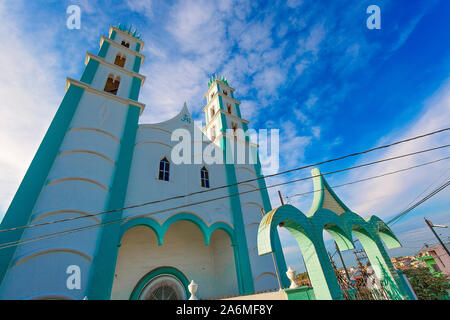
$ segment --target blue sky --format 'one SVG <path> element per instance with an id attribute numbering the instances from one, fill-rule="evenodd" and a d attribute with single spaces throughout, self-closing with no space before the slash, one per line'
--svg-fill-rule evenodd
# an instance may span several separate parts
<path id="1" fill-rule="evenodd" d="M 0 4 L 1 36 L 4 49 L 0 51 L 0 93 L 3 102 L 0 111 L 0 169 L 0 217 L 4 214 L 63 96 L 66 77 L 79 78 L 83 70 L 86 51 L 97 54 L 100 36 L 107 35 L 109 26 L 120 22 L 136 26 L 145 42 L 143 53 L 146 57 L 141 73 L 148 77 L 139 97 L 147 106 L 140 122 L 151 123 L 166 120 L 178 113 L 185 100 L 195 120 L 200 120 L 208 78 L 214 73 L 224 74 L 236 90 L 235 95 L 242 102 L 240 111 L 254 129 L 280 129 L 280 170 L 312 163 L 446 127 L 450 124 L 450 36 L 450 1 L 310 1 L 306 0 L 272 1 L 130 1 L 38 1 L 2 0 Z M 348 206 L 365 217 L 375 214 L 386 220 L 400 211 L 429 185 L 450 176 L 449 160 L 392 176 L 337 189 L 337 193 Z M 445 190 L 393 226 L 405 248 L 390 250 L 390 255 L 411 254 L 433 239 L 422 219 L 426 215 L 435 223 L 450 225 L 449 190 Z M 327 177 L 331 185 L 343 183 L 449 156 L 448 150 L 444 149 L 421 155 Z M 450 139 L 446 133 L 386 150 L 320 167 L 323 172 L 449 143 Z M 288 263 L 301 271 L 299 251 L 289 234 L 281 232 Z M 80 30 L 67 30 L 66 25 L 66 8 L 71 4 L 79 4 L 82 13 Z M 371 3 L 381 7 L 381 30 L 368 30 L 366 9 Z M 311 181 L 281 187 L 284 196 L 313 189 Z M 269 184 L 309 175 L 309 170 L 269 179 Z M 312 197 L 292 198 L 292 203 L 307 213 Z M 271 196 L 273 206 L 279 203 L 273 189 Z M 345 256 L 351 264 L 351 253 Z"/>

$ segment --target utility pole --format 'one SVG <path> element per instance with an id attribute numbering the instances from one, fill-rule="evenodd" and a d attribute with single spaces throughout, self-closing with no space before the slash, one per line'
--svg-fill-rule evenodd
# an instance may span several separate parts
<path id="1" fill-rule="evenodd" d="M 347 269 L 342 256 L 337 244 L 335 240 L 334 242 L 335 246 L 338 253 L 343 267 L 348 280 L 349 280 L 349 283 L 351 283 L 350 277 L 348 273 Z"/>
<path id="2" fill-rule="evenodd" d="M 354 250 L 353 252 L 358 263 L 358 267 L 360 271 L 361 275 L 364 280 L 364 284 L 365 283 L 367 278 L 368 278 L 368 275 L 362 261 L 364 260 L 368 260 L 364 249 L 359 249 L 361 250 Z"/>
<path id="3" fill-rule="evenodd" d="M 284 201 L 281 193 L 279 189 L 278 191 L 278 194 L 280 199 L 281 205 L 284 205 Z"/>
<path id="4" fill-rule="evenodd" d="M 280 290 L 282 290 L 282 289 L 279 273 L 275 257 L 273 251 L 271 253 L 272 256 L 275 269 L 278 282 Z M 265 213 L 263 208 L 261 208 L 261 213 L 263 218 L 265 214 Z"/>
<path id="5" fill-rule="evenodd" d="M 434 229 L 435 227 L 442 228 L 447 228 L 447 226 L 437 225 L 433 225 L 431 221 L 425 218 L 424 219 L 426 223 L 437 239 L 443 248 L 446 252 L 449 257 L 450 257 L 450 253 L 448 249 L 438 235 L 435 231 Z"/>

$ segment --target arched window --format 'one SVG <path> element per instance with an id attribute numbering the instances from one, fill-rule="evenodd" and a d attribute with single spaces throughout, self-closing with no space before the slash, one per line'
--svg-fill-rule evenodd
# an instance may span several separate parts
<path id="1" fill-rule="evenodd" d="M 216 129 L 214 125 L 210 130 L 211 138 L 212 141 L 215 141 L 216 137 Z"/>
<path id="2" fill-rule="evenodd" d="M 233 134 L 236 135 L 238 127 L 236 123 L 234 122 L 232 122 L 232 126 Z"/>
<path id="3" fill-rule="evenodd" d="M 129 48 L 130 44 L 131 43 L 124 41 L 126 40 L 122 40 L 121 45 L 125 47 Z"/>
<path id="4" fill-rule="evenodd" d="M 169 181 L 169 174 L 170 164 L 166 157 L 165 157 L 160 161 L 159 172 L 159 180 L 168 181 Z"/>
<path id="5" fill-rule="evenodd" d="M 126 59 L 126 56 L 125 55 L 121 56 L 121 55 L 119 52 L 116 56 L 114 63 L 115 64 L 121 67 L 124 67 Z"/>
<path id="6" fill-rule="evenodd" d="M 209 175 L 208 171 L 204 166 L 201 170 L 201 186 L 205 188 L 209 188 Z"/>
<path id="7" fill-rule="evenodd" d="M 117 94 L 119 85 L 120 83 L 120 77 L 116 75 L 115 79 L 113 74 L 109 74 L 104 88 L 104 91 L 115 95 Z"/>
<path id="8" fill-rule="evenodd" d="M 227 90 L 223 90 L 223 94 L 227 96 L 228 94 Z"/>
<path id="9" fill-rule="evenodd" d="M 227 103 L 227 110 L 230 115 L 232 112 L 232 107 L 230 103 Z"/>
<path id="10" fill-rule="evenodd" d="M 210 110 L 211 116 L 211 120 L 214 116 L 215 114 L 215 110 L 213 105 Z"/>

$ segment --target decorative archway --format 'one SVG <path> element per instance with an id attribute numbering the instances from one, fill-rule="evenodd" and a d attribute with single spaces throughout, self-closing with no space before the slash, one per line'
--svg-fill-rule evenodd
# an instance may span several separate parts
<path id="1" fill-rule="evenodd" d="M 352 233 L 356 235 L 364 249 L 377 276 L 382 282 L 391 299 L 406 299 L 410 297 L 408 290 L 393 265 L 381 241 L 384 240 L 388 248 L 401 247 L 400 243 L 392 231 L 380 218 L 373 216 L 367 220 L 353 212 L 343 203 L 330 187 L 318 169 L 314 167 L 311 171 L 314 187 L 314 197 L 311 207 L 306 217 L 301 211 L 290 205 L 284 205 L 269 212 L 264 216 L 260 224 L 258 234 L 258 253 L 262 255 L 272 252 L 272 239 L 278 225 L 285 227 L 295 237 L 304 257 L 307 270 L 312 283 L 315 295 L 319 299 L 342 299 L 342 292 L 338 284 L 325 247 L 323 236 L 323 230 L 327 231 L 337 243 L 340 251 L 354 249 Z"/>
<path id="2" fill-rule="evenodd" d="M 316 297 L 323 300 L 336 299 L 342 299 L 342 293 L 335 277 L 330 261 L 329 261 L 323 241 L 319 241 L 310 220 L 298 209 L 290 205 L 284 205 L 271 211 L 264 216 L 260 224 L 258 232 L 258 254 L 261 255 L 272 253 L 275 236 L 277 231 L 276 228 L 279 225 L 287 229 L 295 238 L 304 258 L 306 268 Z"/>
<path id="3" fill-rule="evenodd" d="M 127 220 L 121 225 L 119 249 L 119 254 L 116 264 L 116 276 L 114 280 L 112 299 L 123 299 L 126 292 L 131 292 L 130 284 L 136 285 L 139 276 L 149 270 L 158 269 L 162 266 L 175 266 L 189 278 L 202 285 L 202 293 L 210 297 L 215 295 L 217 290 L 212 290 L 215 279 L 220 279 L 219 275 L 225 276 L 228 280 L 223 287 L 230 290 L 222 295 L 242 293 L 242 277 L 239 271 L 239 257 L 236 250 L 236 241 L 235 232 L 231 225 L 224 221 L 217 221 L 209 225 L 204 219 L 192 212 L 178 212 L 166 218 L 165 222 L 160 222 L 153 217 L 144 216 L 134 217 Z M 129 265 L 133 261 L 141 266 L 137 270 L 132 264 L 128 266 L 134 269 L 134 276 L 125 276 L 123 271 L 130 269 L 123 264 L 128 260 Z M 206 271 L 194 267 L 197 262 L 196 257 L 205 260 Z M 142 294 L 142 286 L 146 286 L 150 281 L 147 274 L 146 282 L 139 281 L 141 290 L 138 296 L 129 296 L 135 298 Z M 208 263 L 209 259 L 213 261 L 221 259 L 225 261 L 218 266 Z M 151 260 L 156 263 L 143 262 L 139 255 L 145 256 L 147 260 Z M 175 253 L 182 252 L 189 253 L 190 259 L 184 259 L 185 255 Z M 170 282 L 170 278 L 176 275 L 167 275 L 166 282 Z M 133 252 L 129 251 L 133 248 Z"/>

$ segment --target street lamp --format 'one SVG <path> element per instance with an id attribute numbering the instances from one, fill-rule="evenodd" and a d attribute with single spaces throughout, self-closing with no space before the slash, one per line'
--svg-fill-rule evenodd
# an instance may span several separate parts
<path id="1" fill-rule="evenodd" d="M 433 225 L 433 223 L 427 219 L 425 218 L 424 217 L 425 222 L 426 222 L 430 229 L 438 240 L 441 245 L 446 252 L 449 257 L 450 257 L 450 253 L 446 246 L 445 246 L 443 242 L 435 231 L 434 228 L 448 228 L 448 226 L 438 225 Z"/>

